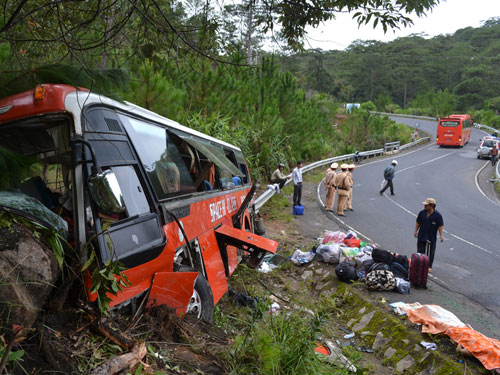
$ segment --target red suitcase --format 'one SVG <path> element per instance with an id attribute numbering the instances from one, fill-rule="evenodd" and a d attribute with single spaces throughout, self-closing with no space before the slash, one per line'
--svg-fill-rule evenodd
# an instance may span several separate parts
<path id="1" fill-rule="evenodd" d="M 413 287 L 418 288 L 426 288 L 427 281 L 428 275 L 429 263 L 429 259 L 427 255 L 419 253 L 416 253 L 411 255 L 410 274 L 410 282 Z"/>

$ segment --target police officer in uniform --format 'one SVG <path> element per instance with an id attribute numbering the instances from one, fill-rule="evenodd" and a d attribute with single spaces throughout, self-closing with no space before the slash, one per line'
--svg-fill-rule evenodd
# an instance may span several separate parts
<path id="1" fill-rule="evenodd" d="M 348 164 L 341 164 L 341 173 L 337 174 L 335 180 L 335 184 L 337 187 L 337 194 L 338 198 L 337 203 L 337 216 L 344 216 L 344 210 L 349 195 L 349 191 L 352 189 L 353 183 L 352 179 L 348 172 Z"/>
<path id="2" fill-rule="evenodd" d="M 325 183 L 326 193 L 326 198 L 325 207 L 327 211 L 333 211 L 333 207 L 335 202 L 335 193 L 336 189 L 335 180 L 337 173 L 338 163 L 332 163 L 330 167 L 326 172 L 324 183 Z"/>
<path id="3" fill-rule="evenodd" d="M 352 202 L 353 188 L 351 188 L 351 190 L 349 192 L 348 199 L 346 203 L 346 210 L 350 211 L 354 211 L 352 207 Z M 355 168 L 355 166 L 354 164 L 350 164 L 349 166 L 348 164 L 348 172 L 353 182 L 353 187 L 354 185 L 353 176 L 353 172 Z"/>

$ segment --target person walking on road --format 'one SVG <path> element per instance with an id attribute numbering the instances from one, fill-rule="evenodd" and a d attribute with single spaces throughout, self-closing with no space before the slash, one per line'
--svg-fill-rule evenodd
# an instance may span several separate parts
<path id="1" fill-rule="evenodd" d="M 329 169 L 327 170 L 324 181 L 326 190 L 326 198 L 325 207 L 327 211 L 333 211 L 333 207 L 335 202 L 335 193 L 336 191 L 335 178 L 337 174 L 338 163 L 332 163 Z"/>
<path id="2" fill-rule="evenodd" d="M 388 166 L 384 171 L 384 178 L 386 182 L 386 184 L 382 190 L 380 191 L 380 195 L 384 195 L 383 194 L 387 188 L 390 188 L 391 195 L 395 195 L 394 190 L 393 184 L 393 180 L 395 172 L 395 168 L 398 164 L 397 160 L 392 160 L 391 165 Z"/>
<path id="3" fill-rule="evenodd" d="M 498 142 L 495 142 L 492 147 L 490 153 L 491 162 L 492 166 L 496 166 L 495 165 L 497 161 L 499 152 L 498 147 Z"/>
<path id="4" fill-rule="evenodd" d="M 344 210 L 349 195 L 349 191 L 352 189 L 353 183 L 352 179 L 348 172 L 348 164 L 341 164 L 341 173 L 337 174 L 335 180 L 335 184 L 337 187 L 337 197 L 338 195 L 337 204 L 337 216 L 344 216 Z"/>
<path id="5" fill-rule="evenodd" d="M 354 211 L 352 207 L 352 201 L 353 191 L 353 187 L 352 187 L 349 192 L 348 198 L 346 204 L 346 210 L 350 211 Z M 355 164 L 351 164 L 349 165 L 348 166 L 348 172 L 350 177 L 351 177 L 353 185 L 354 187 L 353 172 L 355 168 Z"/>
<path id="6" fill-rule="evenodd" d="M 296 206 L 300 206 L 301 204 L 302 188 L 302 171 L 301 169 L 303 165 L 302 161 L 298 161 L 297 164 L 296 168 L 292 171 L 292 178 L 294 186 L 293 201 L 293 205 Z"/>
<path id="7" fill-rule="evenodd" d="M 273 173 L 271 177 L 271 183 L 275 184 L 279 184 L 279 188 L 282 189 L 287 179 L 287 175 L 286 177 L 283 172 L 285 167 L 284 164 L 280 163 L 278 169 L 276 169 Z"/>
<path id="8" fill-rule="evenodd" d="M 427 198 L 423 203 L 424 209 L 419 212 L 416 221 L 414 235 L 417 239 L 417 252 L 426 254 L 426 247 L 428 247 L 429 253 L 428 252 L 429 260 L 429 272 L 432 272 L 432 267 L 435 255 L 437 237 L 437 233 L 439 230 L 440 237 L 440 241 L 444 242 L 443 231 L 444 224 L 442 216 L 436 209 L 436 201 L 432 198 Z"/>

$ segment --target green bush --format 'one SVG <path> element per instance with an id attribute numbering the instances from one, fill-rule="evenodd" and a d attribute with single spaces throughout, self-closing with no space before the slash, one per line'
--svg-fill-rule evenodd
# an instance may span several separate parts
<path id="1" fill-rule="evenodd" d="M 323 361 L 315 352 L 317 337 L 322 320 L 322 315 L 318 314 L 312 319 L 306 319 L 294 313 L 283 313 L 268 315 L 261 320 L 254 323 L 246 334 L 237 336 L 230 355 L 230 374 L 300 375 L 333 374 L 333 366 Z"/>

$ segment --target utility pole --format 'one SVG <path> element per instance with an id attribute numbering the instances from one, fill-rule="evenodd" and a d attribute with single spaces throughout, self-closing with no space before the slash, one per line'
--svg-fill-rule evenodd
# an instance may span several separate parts
<path id="1" fill-rule="evenodd" d="M 252 45 L 253 23 L 253 1 L 255 0 L 249 0 L 248 4 L 247 23 L 247 31 L 246 46 L 247 64 L 249 65 L 253 65 L 253 58 Z"/>

